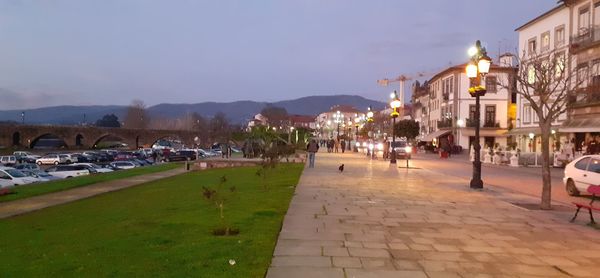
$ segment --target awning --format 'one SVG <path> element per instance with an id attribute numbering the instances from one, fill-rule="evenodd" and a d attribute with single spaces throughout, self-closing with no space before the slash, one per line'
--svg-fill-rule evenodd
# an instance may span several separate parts
<path id="1" fill-rule="evenodd" d="M 419 140 L 427 142 L 433 141 L 433 139 L 443 136 L 451 132 L 451 130 L 440 130 L 433 132 L 425 136 L 421 139 Z"/>
<path id="2" fill-rule="evenodd" d="M 480 136 L 485 137 L 507 137 L 508 133 L 506 129 L 480 129 Z M 467 129 L 462 129 L 460 130 L 460 134 L 464 136 L 475 136 L 475 132 L 474 128 L 471 128 Z"/>
<path id="3" fill-rule="evenodd" d="M 582 119 L 570 119 L 564 122 L 562 126 L 559 129 L 560 132 L 565 133 L 575 133 L 600 132 L 600 118 L 586 118 Z"/>

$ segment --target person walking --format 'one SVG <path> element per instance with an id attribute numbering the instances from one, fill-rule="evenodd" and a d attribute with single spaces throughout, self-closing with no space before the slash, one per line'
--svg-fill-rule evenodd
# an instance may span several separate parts
<path id="1" fill-rule="evenodd" d="M 339 139 L 336 139 L 334 142 L 334 152 L 337 153 L 339 152 Z"/>
<path id="2" fill-rule="evenodd" d="M 314 168 L 315 156 L 316 152 L 318 152 L 319 146 L 315 140 L 313 138 L 307 145 L 308 158 L 309 162 L 309 168 Z"/>
<path id="3" fill-rule="evenodd" d="M 342 153 L 345 153 L 346 144 L 345 140 L 342 140 L 340 144 L 341 146 Z"/>

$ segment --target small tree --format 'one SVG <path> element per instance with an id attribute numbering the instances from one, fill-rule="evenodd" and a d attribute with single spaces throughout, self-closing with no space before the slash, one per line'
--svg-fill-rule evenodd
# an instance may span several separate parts
<path id="1" fill-rule="evenodd" d="M 273 106 L 269 104 L 264 108 L 261 110 L 260 114 L 267 118 L 267 123 L 271 126 L 277 127 L 278 128 L 287 126 L 288 120 L 288 114 L 285 108 L 284 108 Z"/>
<path id="2" fill-rule="evenodd" d="M 217 112 L 210 120 L 208 124 L 209 130 L 209 135 L 211 139 L 221 142 L 228 142 L 230 138 L 231 131 L 230 129 L 230 125 L 229 121 L 226 116 L 223 112 Z"/>
<path id="3" fill-rule="evenodd" d="M 414 120 L 401 120 L 397 122 L 396 123 L 394 127 L 395 129 L 395 134 L 399 137 L 406 137 L 408 141 L 409 140 L 413 140 L 414 139 L 419 135 L 420 129 L 419 123 Z"/>
<path id="4" fill-rule="evenodd" d="M 550 163 L 550 140 L 552 129 L 552 123 L 556 121 L 560 115 L 566 112 L 568 99 L 570 91 L 578 88 L 582 81 L 577 78 L 577 71 L 571 69 L 570 58 L 563 53 L 554 50 L 540 54 L 533 52 L 523 55 L 519 61 L 519 65 L 516 76 L 514 74 L 514 80 L 503 80 L 500 85 L 512 91 L 516 91 L 517 95 L 523 98 L 529 104 L 539 120 L 539 125 L 541 132 L 542 170 L 542 180 L 543 184 L 541 200 L 541 209 L 551 209 L 551 186 Z"/>
<path id="5" fill-rule="evenodd" d="M 124 124 L 125 128 L 129 128 L 144 129 L 148 128 L 150 120 L 150 118 L 146 110 L 146 106 L 142 100 L 133 100 L 129 107 L 127 108 L 127 112 L 125 117 Z"/>
<path id="6" fill-rule="evenodd" d="M 224 174 L 224 176 L 220 177 L 219 182 L 215 189 L 204 186 L 203 187 L 202 193 L 205 199 L 214 203 L 219 212 L 219 216 L 221 227 L 214 229 L 213 234 L 218 235 L 233 235 L 239 233 L 239 230 L 235 229 L 230 226 L 226 220 L 224 212 L 225 205 L 226 201 L 230 200 L 237 191 L 235 185 L 228 188 L 226 186 L 227 182 L 227 178 Z"/>

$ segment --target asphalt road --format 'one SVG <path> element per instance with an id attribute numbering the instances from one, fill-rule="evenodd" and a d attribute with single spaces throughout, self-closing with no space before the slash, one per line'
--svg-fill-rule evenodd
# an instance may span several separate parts
<path id="1" fill-rule="evenodd" d="M 527 167 L 511 167 L 507 166 L 482 164 L 482 179 L 484 182 L 484 186 L 494 186 L 537 197 L 541 196 L 542 187 L 541 168 Z M 447 159 L 441 159 L 438 155 L 430 154 L 415 154 L 410 162 L 411 167 L 423 168 L 433 170 L 450 176 L 464 178 L 467 187 L 472 175 L 472 163 L 468 160 L 468 156 L 464 155 L 453 156 Z M 589 200 L 585 197 L 570 197 L 566 192 L 562 180 L 564 169 L 556 168 L 551 168 L 552 200 L 570 205 L 574 201 Z M 405 167 L 405 160 L 398 160 L 398 167 Z"/>

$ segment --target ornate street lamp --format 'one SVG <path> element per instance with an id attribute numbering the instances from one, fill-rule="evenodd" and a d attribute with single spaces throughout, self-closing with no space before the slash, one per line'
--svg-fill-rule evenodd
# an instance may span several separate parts
<path id="1" fill-rule="evenodd" d="M 485 86 L 482 86 L 482 80 L 489 71 L 492 61 L 487 55 L 486 49 L 481 46 L 481 42 L 477 39 L 475 46 L 469 49 L 468 52 L 472 59 L 466 67 L 466 74 L 472 83 L 469 89 L 470 96 L 475 97 L 475 131 L 474 152 L 473 171 L 472 178 L 470 182 L 470 188 L 477 189 L 483 189 L 483 182 L 481 178 L 481 161 L 480 152 L 481 148 L 480 143 L 480 97 L 485 95 L 486 91 Z"/>
<path id="2" fill-rule="evenodd" d="M 355 138 L 356 144 L 354 148 L 354 152 L 358 152 L 358 131 L 360 124 L 361 119 L 358 114 L 357 112 L 355 115 L 354 122 L 354 124 L 356 129 L 355 130 Z"/>
<path id="3" fill-rule="evenodd" d="M 334 119 L 334 122 L 337 123 L 337 135 L 336 135 L 338 142 L 340 138 L 340 125 L 342 121 L 342 116 L 340 111 L 339 110 L 333 115 Z"/>
<path id="4" fill-rule="evenodd" d="M 398 109 L 401 105 L 401 101 L 398 98 L 397 92 L 395 91 L 390 95 L 392 99 L 390 103 L 390 106 L 393 110 L 390 115 L 392 118 L 392 136 L 391 155 L 390 164 L 396 164 L 396 160 L 395 141 L 395 125 L 396 119 L 399 115 Z"/>

